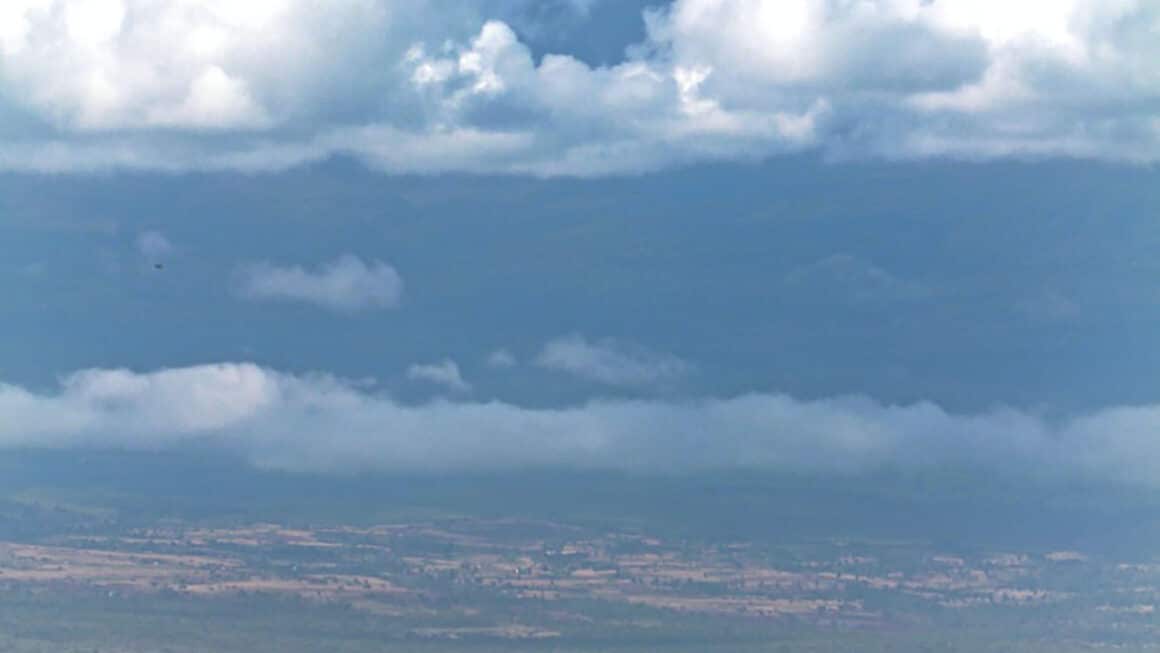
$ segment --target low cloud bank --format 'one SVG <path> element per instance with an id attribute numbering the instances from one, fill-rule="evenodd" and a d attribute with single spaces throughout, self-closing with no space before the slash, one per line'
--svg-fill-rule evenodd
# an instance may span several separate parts
<path id="1" fill-rule="evenodd" d="M 731 398 L 687 401 L 637 400 L 596 400 L 562 409 L 529 408 L 502 402 L 451 402 L 443 399 L 412 406 L 325 375 L 292 375 L 244 363 L 211 365 L 138 373 L 125 370 L 84 370 L 66 377 L 55 391 L 41 394 L 15 385 L 0 385 L 0 447 L 114 447 L 135 450 L 159 450 L 193 442 L 207 442 L 242 455 L 262 467 L 316 471 L 502 470 L 544 467 L 649 471 L 688 471 L 742 468 L 852 474 L 888 465 L 911 469 L 947 464 L 980 466 L 1003 473 L 1089 477 L 1160 487 L 1160 406 L 1111 408 L 1055 424 L 1017 410 L 998 410 L 972 415 L 953 415 L 928 402 L 894 407 L 856 396 L 804 402 L 784 395 L 754 394 Z"/>

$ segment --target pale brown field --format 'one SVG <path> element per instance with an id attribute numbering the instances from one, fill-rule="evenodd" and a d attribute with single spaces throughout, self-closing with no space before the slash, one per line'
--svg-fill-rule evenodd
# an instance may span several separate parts
<path id="1" fill-rule="evenodd" d="M 888 616 L 859 597 L 863 591 L 886 592 L 950 611 L 986 606 L 1018 607 L 1057 604 L 1075 598 L 1072 593 L 1038 586 L 1054 568 L 1094 564 L 1083 552 L 1064 551 L 1035 556 L 999 551 L 975 558 L 936 553 L 918 557 L 920 563 L 908 569 L 893 568 L 874 555 L 846 551 L 840 543 L 833 558 L 806 559 L 779 566 L 752 543 L 701 545 L 670 543 L 652 535 L 614 532 L 601 534 L 559 524 L 501 521 L 464 520 L 355 528 L 292 528 L 268 522 L 235 528 L 149 528 L 113 535 L 64 536 L 43 543 L 0 543 L 0 587 L 86 587 L 115 593 L 160 593 L 204 599 L 258 595 L 344 605 L 364 613 L 388 618 L 437 614 L 431 603 L 438 600 L 440 614 L 478 615 L 487 596 L 531 602 L 554 614 L 574 615 L 569 623 L 581 623 L 590 617 L 567 608 L 574 601 L 591 601 L 684 614 L 870 626 L 886 624 Z M 490 637 L 528 639 L 556 637 L 556 631 L 504 624 L 493 627 L 435 628 L 413 632 L 418 638 Z M 1150 598 L 1160 577 L 1159 566 L 1119 564 L 1108 568 L 1126 581 L 1120 591 Z M 1102 614 L 1152 615 L 1155 603 L 1139 599 L 1126 605 L 1108 603 L 1099 608 Z M 463 593 L 458 588 L 473 590 L 468 599 L 452 599 Z"/>

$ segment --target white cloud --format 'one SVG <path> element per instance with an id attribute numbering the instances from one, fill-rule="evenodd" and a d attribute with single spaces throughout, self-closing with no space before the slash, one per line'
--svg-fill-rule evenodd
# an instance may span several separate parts
<path id="1" fill-rule="evenodd" d="M 339 0 L 322 4 L 299 0 L 8 0 L 0 8 L 0 107 L 38 126 L 0 135 L 0 167 L 63 171 L 113 167 L 262 169 L 289 166 L 339 153 L 354 154 L 387 171 L 433 172 L 450 170 L 545 175 L 600 175 L 647 170 L 697 161 L 752 159 L 812 148 L 837 156 L 926 157 L 1067 156 L 1138 162 L 1160 161 L 1160 5 L 1152 0 L 937 0 L 872 0 L 836 3 L 829 0 L 679 0 L 647 14 L 648 36 L 621 64 L 595 68 L 562 53 L 536 59 L 505 22 L 484 19 L 498 8 L 491 0 Z"/>
<path id="2" fill-rule="evenodd" d="M 241 270 L 240 295 L 257 300 L 285 301 L 311 303 L 334 311 L 351 312 L 360 310 L 394 308 L 400 304 L 403 291 L 403 280 L 393 267 L 381 261 L 364 262 L 353 255 L 346 255 L 315 270 L 309 270 L 299 266 L 281 267 L 266 263 L 248 265 Z"/>
<path id="3" fill-rule="evenodd" d="M 690 372 L 690 365 L 673 355 L 654 352 L 639 347 L 609 339 L 592 342 L 580 335 L 574 334 L 553 340 L 547 343 L 535 360 L 536 365 L 548 369 L 561 371 L 589 380 L 613 386 L 632 387 L 643 387 L 661 385 L 677 380 Z"/>
<path id="4" fill-rule="evenodd" d="M 518 361 L 514 355 L 506 349 L 501 348 L 490 353 L 487 357 L 486 361 L 488 366 L 494 368 L 512 368 L 518 366 Z"/>
<path id="5" fill-rule="evenodd" d="M 19 105 L 66 132 L 156 129 L 251 129 L 265 127 L 299 109 L 316 81 L 317 67 L 336 62 L 325 44 L 346 29 L 373 29 L 384 26 L 386 6 L 360 0 L 336 0 L 323 7 L 299 0 L 161 0 L 7 0 L 0 15 L 0 65 L 0 84 Z M 357 37 L 345 42 L 348 48 L 360 41 Z"/>
<path id="6" fill-rule="evenodd" d="M 781 395 L 753 394 L 731 398 L 685 401 L 599 400 L 564 408 L 528 408 L 510 404 L 436 401 L 406 406 L 390 398 L 325 375 L 294 376 L 247 364 L 222 364 L 139 373 L 122 370 L 87 370 L 70 375 L 52 392 L 42 393 L 0 383 L 0 448 L 97 446 L 153 450 L 201 440 L 247 456 L 256 464 L 289 469 L 341 470 L 517 469 L 532 466 L 565 466 L 594 469 L 673 470 L 749 468 L 840 473 L 865 471 L 887 464 L 909 469 L 952 464 L 982 466 L 1001 473 L 1086 476 L 1160 487 L 1160 449 L 1154 436 L 1160 429 L 1160 406 L 1116 407 L 1055 423 L 1015 410 L 998 410 L 972 415 L 953 415 L 928 402 L 896 407 L 857 397 L 802 401 Z"/>
<path id="7" fill-rule="evenodd" d="M 147 231 L 140 234 L 136 240 L 136 244 L 138 251 L 143 257 L 151 262 L 159 262 L 171 255 L 174 249 L 170 241 L 161 233 L 157 231 Z"/>
<path id="8" fill-rule="evenodd" d="M 413 380 L 418 380 L 443 386 L 455 392 L 467 392 L 471 391 L 471 385 L 465 381 L 457 364 L 453 360 L 446 359 L 437 363 L 431 364 L 421 364 L 411 365 L 407 371 L 407 377 Z"/>

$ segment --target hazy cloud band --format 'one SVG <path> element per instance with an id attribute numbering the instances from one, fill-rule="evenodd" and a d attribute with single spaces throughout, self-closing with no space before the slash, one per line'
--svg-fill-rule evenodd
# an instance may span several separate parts
<path id="1" fill-rule="evenodd" d="M 928 402 L 896 407 L 857 397 L 804 401 L 781 395 L 755 394 L 723 399 L 675 400 L 596 400 L 564 408 L 529 408 L 502 402 L 453 402 L 442 400 L 412 406 L 324 375 L 290 375 L 248 364 L 221 364 L 138 373 L 124 370 L 88 370 L 69 375 L 53 393 L 39 393 L 14 385 L 0 385 L 0 447 L 105 447 L 159 449 L 202 440 L 246 456 L 257 465 L 323 471 L 372 470 L 508 470 L 535 467 L 677 471 L 748 468 L 839 473 L 863 471 L 886 465 L 914 468 L 936 465 L 973 465 L 1013 474 L 1082 476 L 1160 486 L 1160 406 L 1116 407 L 1054 424 L 1018 410 L 997 410 L 975 415 L 953 415 Z"/>

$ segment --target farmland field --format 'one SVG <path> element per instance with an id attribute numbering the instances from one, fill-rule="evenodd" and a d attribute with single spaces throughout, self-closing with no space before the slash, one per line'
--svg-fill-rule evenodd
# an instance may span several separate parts
<path id="1" fill-rule="evenodd" d="M 478 481 L 462 496 L 446 483 L 410 479 L 407 502 L 377 486 L 323 482 L 312 503 L 297 503 L 280 494 L 277 478 L 256 483 L 248 501 L 228 509 L 211 496 L 169 491 L 142 475 L 114 482 L 90 477 L 51 487 L 10 477 L 0 521 L 0 600 L 4 651 L 546 650 L 557 651 L 660 650 L 814 651 L 847 650 L 1077 651 L 1114 643 L 1118 650 L 1150 650 L 1160 638 L 1154 612 L 1160 601 L 1160 566 L 1145 551 L 1108 547 L 1099 540 L 1060 536 L 1059 546 L 1018 538 L 1017 528 L 998 529 L 993 542 L 921 539 L 850 526 L 826 535 L 786 516 L 792 513 L 771 493 L 762 500 L 781 526 L 768 531 L 688 530 L 672 515 L 609 507 L 593 517 L 598 498 L 583 501 L 556 484 L 557 516 L 513 497 L 502 481 Z M 512 516 L 488 515 L 490 505 L 503 506 Z M 625 483 L 645 488 L 657 479 L 628 479 Z M 186 473 L 230 473 L 213 465 Z M 722 500 L 743 501 L 735 487 Z M 703 485 L 687 480 L 693 494 L 703 494 Z M 37 460 L 48 467 L 66 465 L 64 460 Z"/>

